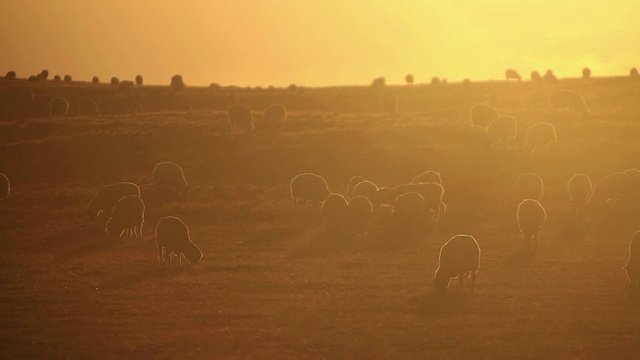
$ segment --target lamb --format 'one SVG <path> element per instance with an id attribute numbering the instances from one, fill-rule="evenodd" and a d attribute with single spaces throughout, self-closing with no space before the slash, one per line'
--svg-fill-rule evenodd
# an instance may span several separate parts
<path id="1" fill-rule="evenodd" d="M 567 184 L 567 189 L 569 193 L 570 202 L 575 211 L 577 211 L 579 207 L 586 203 L 588 199 L 592 189 L 592 184 L 590 178 L 584 174 L 579 173 L 573 175 L 569 180 Z"/>
<path id="2" fill-rule="evenodd" d="M 441 291 L 446 291 L 451 278 L 458 278 L 460 285 L 461 290 L 464 285 L 464 277 L 471 277 L 471 289 L 475 286 L 476 277 L 479 269 L 481 251 L 477 242 L 473 236 L 469 235 L 459 234 L 448 240 L 440 249 L 439 262 L 439 266 L 435 272 L 433 280 L 436 290 Z"/>
<path id="3" fill-rule="evenodd" d="M 173 255 L 177 255 L 179 265 L 182 266 L 182 255 L 191 265 L 195 265 L 203 258 L 203 254 L 199 247 L 191 241 L 188 228 L 181 219 L 173 216 L 168 216 L 161 219 L 156 229 L 156 244 L 158 251 L 158 257 L 160 265 L 173 262 Z"/>
<path id="4" fill-rule="evenodd" d="M 471 125 L 472 129 L 485 129 L 491 122 L 499 117 L 499 112 L 494 108 L 488 105 L 482 104 L 476 104 L 471 107 L 470 112 L 470 117 Z"/>
<path id="5" fill-rule="evenodd" d="M 290 183 L 290 188 L 291 196 L 294 201 L 294 211 L 297 210 L 298 201 L 305 201 L 305 212 L 309 213 L 308 205 L 310 201 L 317 202 L 324 201 L 331 192 L 325 179 L 319 175 L 311 173 L 302 173 L 295 176 Z"/>
<path id="6" fill-rule="evenodd" d="M 526 138 L 525 149 L 531 152 L 535 152 L 537 149 L 549 146 L 553 144 L 557 143 L 557 135 L 555 126 L 553 124 L 546 122 L 538 122 L 528 129 L 526 133 Z"/>
<path id="7" fill-rule="evenodd" d="M 366 180 L 357 184 L 354 188 L 352 193 L 352 197 L 358 196 L 362 196 L 367 197 L 371 201 L 377 203 L 376 199 L 376 195 L 378 188 L 376 184 L 370 181 Z"/>
<path id="8" fill-rule="evenodd" d="M 176 189 L 180 192 L 184 192 L 188 190 L 189 186 L 185 178 L 183 170 L 181 166 L 172 162 L 160 162 L 153 169 L 152 173 L 154 180 L 157 185 Z"/>
<path id="9" fill-rule="evenodd" d="M 434 182 L 442 185 L 443 184 L 441 175 L 438 171 L 428 170 L 413 178 L 410 183 L 413 184 L 425 182 Z"/>
<path id="10" fill-rule="evenodd" d="M 66 116 L 69 110 L 69 102 L 66 98 L 62 97 L 53 97 L 49 103 L 50 113 L 51 117 L 62 117 Z"/>
<path id="11" fill-rule="evenodd" d="M 524 239 L 523 243 L 523 247 L 530 251 L 533 242 L 533 249 L 534 251 L 538 249 L 538 238 L 539 232 L 544 224 L 547 216 L 544 208 L 537 200 L 531 199 L 525 199 L 518 205 L 517 212 L 517 220 L 519 227 Z"/>
<path id="12" fill-rule="evenodd" d="M 544 193 L 544 184 L 543 180 L 539 175 L 532 173 L 524 173 L 517 178 L 515 184 L 515 193 L 517 201 L 520 201 L 524 199 L 533 199 L 538 201 L 542 200 Z"/>
<path id="13" fill-rule="evenodd" d="M 427 183 L 405 184 L 394 187 L 380 187 L 376 193 L 374 204 L 386 204 L 390 205 L 394 204 L 397 197 L 408 192 L 417 192 L 424 198 L 427 209 L 433 212 L 432 220 L 438 221 L 441 217 L 446 215 L 446 211 L 447 205 L 443 202 L 444 188 L 440 184 L 433 182 L 425 182 Z"/>
<path id="14" fill-rule="evenodd" d="M 554 109 L 570 109 L 582 116 L 588 116 L 590 112 L 583 98 L 578 94 L 572 91 L 561 89 L 553 91 L 549 96 L 549 100 L 551 105 Z"/>
<path id="15" fill-rule="evenodd" d="M 336 228 L 340 228 L 345 225 L 349 212 L 347 200 L 341 194 L 333 193 L 326 197 L 326 198 L 323 202 L 321 209 L 321 214 L 324 221 L 328 228 L 334 229 Z"/>
<path id="16" fill-rule="evenodd" d="M 266 121 L 285 121 L 287 118 L 287 114 L 286 107 L 281 104 L 272 104 L 264 111 L 263 120 Z"/>
<path id="17" fill-rule="evenodd" d="M 514 69 L 507 69 L 505 72 L 507 82 L 510 79 L 515 79 L 519 81 L 521 81 L 522 78 L 520 74 Z"/>
<path id="18" fill-rule="evenodd" d="M 246 107 L 242 105 L 238 104 L 234 104 L 229 107 L 228 112 L 228 120 L 232 133 L 236 133 L 241 132 L 246 135 L 250 135 L 254 129 L 253 116 L 250 110 Z"/>
<path id="19" fill-rule="evenodd" d="M 640 283 L 640 231 L 637 231 L 632 237 L 629 248 L 629 256 L 626 264 L 621 270 L 625 270 L 631 286 L 637 288 Z"/>
<path id="20" fill-rule="evenodd" d="M 7 176 L 3 173 L 0 173 L 0 201 L 1 201 L 7 198 L 10 194 L 10 181 Z"/>
<path id="21" fill-rule="evenodd" d="M 515 118 L 510 116 L 499 116 L 499 117 L 490 122 L 486 129 L 486 134 L 489 141 L 493 144 L 497 144 L 508 140 L 515 139 L 517 134 L 517 122 Z"/>
<path id="22" fill-rule="evenodd" d="M 358 185 L 361 182 L 366 180 L 364 177 L 360 176 L 352 176 L 350 180 L 349 181 L 347 189 L 345 193 L 346 198 L 349 199 L 353 196 L 353 190 L 357 184 Z"/>
<path id="23" fill-rule="evenodd" d="M 365 240 L 367 239 L 367 231 L 373 215 L 373 207 L 371 202 L 366 196 L 355 196 L 348 201 L 348 215 L 350 226 L 354 233 L 356 238 L 360 236 Z"/>
<path id="24" fill-rule="evenodd" d="M 381 95 L 381 100 L 383 111 L 383 115 L 388 116 L 392 116 L 397 114 L 398 102 L 398 97 L 395 92 L 388 91 L 384 91 Z"/>
<path id="25" fill-rule="evenodd" d="M 145 206 L 140 197 L 136 195 L 128 195 L 123 197 L 117 202 L 111 217 L 107 222 L 105 232 L 112 237 L 119 237 L 124 234 L 130 237 L 135 235 L 136 238 L 142 238 L 142 234 L 144 219 Z"/>
<path id="26" fill-rule="evenodd" d="M 138 186 L 131 182 L 120 182 L 104 186 L 98 190 L 89 204 L 86 211 L 90 219 L 95 219 L 101 211 L 107 212 L 110 216 L 112 210 L 120 199 L 125 196 L 131 195 L 136 196 L 140 196 L 140 190 Z"/>

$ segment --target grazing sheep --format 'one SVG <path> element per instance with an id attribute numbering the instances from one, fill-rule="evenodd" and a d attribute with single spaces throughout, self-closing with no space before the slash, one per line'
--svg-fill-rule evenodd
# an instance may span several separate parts
<path id="1" fill-rule="evenodd" d="M 49 102 L 50 114 L 53 117 L 62 117 L 66 116 L 69 110 L 69 102 L 66 98 L 62 97 L 55 97 Z"/>
<path id="2" fill-rule="evenodd" d="M 376 200 L 373 204 L 386 204 L 390 205 L 395 204 L 395 199 L 401 195 L 410 192 L 417 192 L 422 196 L 429 211 L 432 211 L 432 219 L 438 221 L 441 217 L 446 215 L 446 210 L 447 206 L 443 201 L 444 189 L 441 184 L 433 182 L 428 182 L 424 183 L 405 184 L 394 187 L 383 187 L 378 189 L 375 196 Z"/>
<path id="3" fill-rule="evenodd" d="M 47 80 L 49 75 L 49 71 L 47 69 L 43 69 L 38 76 L 39 80 L 45 81 Z"/>
<path id="4" fill-rule="evenodd" d="M 56 82 L 61 82 L 62 80 L 61 76 L 60 75 L 56 75 L 53 77 L 53 81 Z"/>
<path id="5" fill-rule="evenodd" d="M 615 172 L 597 181 L 591 192 L 588 202 L 589 206 L 598 206 L 602 205 L 609 200 L 618 200 L 626 198 L 631 187 L 633 178 L 628 174 L 624 172 Z"/>
<path id="6" fill-rule="evenodd" d="M 175 92 L 182 91 L 185 87 L 182 76 L 179 74 L 177 74 L 172 76 L 170 84 L 170 88 L 172 92 Z"/>
<path id="7" fill-rule="evenodd" d="M 281 104 L 272 104 L 264 111 L 263 120 L 266 121 L 285 121 L 287 118 L 287 114 L 286 107 Z"/>
<path id="8" fill-rule="evenodd" d="M 388 116 L 392 116 L 397 114 L 398 104 L 398 97 L 396 93 L 389 91 L 384 91 L 381 95 L 381 100 L 383 111 L 383 115 Z"/>
<path id="9" fill-rule="evenodd" d="M 548 82 L 551 83 L 558 83 L 559 81 L 557 77 L 555 75 L 552 70 L 551 71 L 550 69 L 546 71 L 544 76 L 543 79 Z"/>
<path id="10" fill-rule="evenodd" d="M 188 228 L 181 219 L 173 216 L 168 216 L 161 219 L 156 229 L 156 244 L 158 251 L 158 257 L 160 265 L 173 262 L 173 255 L 177 255 L 179 265 L 182 266 L 182 255 L 191 265 L 195 265 L 203 258 L 203 254 L 199 247 L 191 241 Z"/>
<path id="11" fill-rule="evenodd" d="M 114 76 L 110 79 L 110 84 L 114 86 L 115 86 L 119 85 L 120 81 L 118 77 Z"/>
<path id="12" fill-rule="evenodd" d="M 517 212 L 517 220 L 519 227 L 524 239 L 523 243 L 523 247 L 530 251 L 533 242 L 533 249 L 534 251 L 538 249 L 538 234 L 545 222 L 547 217 L 545 209 L 537 200 L 531 199 L 525 199 L 518 205 Z"/>
<path id="13" fill-rule="evenodd" d="M 479 269 L 481 251 L 477 242 L 473 236 L 460 234 L 455 236 L 450 239 L 441 247 L 439 257 L 439 266 L 435 272 L 433 280 L 436 290 L 441 291 L 446 291 L 448 287 L 450 279 L 455 278 L 459 280 L 461 290 L 464 285 L 464 277 L 471 277 L 471 288 L 475 287 L 476 276 Z"/>
<path id="14" fill-rule="evenodd" d="M 386 86 L 386 79 L 383 77 L 377 77 L 372 81 L 371 86 L 375 88 L 382 87 Z"/>
<path id="15" fill-rule="evenodd" d="M 87 207 L 87 213 L 90 218 L 93 219 L 97 217 L 102 210 L 110 214 L 116 204 L 122 197 L 130 195 L 139 196 L 140 194 L 140 189 L 136 184 L 129 182 L 120 182 L 104 186 L 100 189 L 98 191 L 94 196 Z"/>
<path id="16" fill-rule="evenodd" d="M 9 71 L 5 74 L 4 79 L 11 80 L 16 79 L 16 72 L 14 71 Z"/>
<path id="17" fill-rule="evenodd" d="M 8 178 L 5 174 L 1 173 L 0 174 L 0 201 L 1 201 L 7 198 L 10 194 L 10 182 Z"/>
<path id="18" fill-rule="evenodd" d="M 340 194 L 336 193 L 332 193 L 326 197 L 322 204 L 321 211 L 321 215 L 326 225 L 330 228 L 337 228 L 343 226 L 346 222 L 348 215 L 348 204 L 346 199 Z"/>
<path id="19" fill-rule="evenodd" d="M 507 69 L 505 72 L 507 82 L 510 79 L 515 79 L 519 81 L 521 81 L 522 78 L 520 74 L 514 69 Z"/>
<path id="20" fill-rule="evenodd" d="M 412 85 L 414 82 L 414 76 L 411 74 L 407 74 L 405 77 L 405 82 L 406 80 L 407 84 Z"/>
<path id="21" fill-rule="evenodd" d="M 499 116 L 499 117 L 490 122 L 486 129 L 487 137 L 489 142 L 493 144 L 497 144 L 511 139 L 515 139 L 517 132 L 517 122 L 515 118 L 510 116 Z"/>
<path id="22" fill-rule="evenodd" d="M 554 109 L 570 109 L 582 116 L 588 116 L 590 112 L 583 98 L 578 94 L 572 91 L 561 89 L 553 91 L 549 96 L 549 100 L 551 105 Z"/>
<path id="23" fill-rule="evenodd" d="M 311 173 L 302 173 L 295 176 L 290 183 L 290 188 L 291 196 L 294 201 L 294 211 L 297 210 L 298 201 L 304 201 L 305 205 L 305 212 L 309 213 L 308 204 L 312 201 L 317 203 L 323 201 L 331 194 L 331 192 L 326 181 L 322 176 Z"/>
<path id="24" fill-rule="evenodd" d="M 78 103 L 78 112 L 80 116 L 94 116 L 99 115 L 99 112 L 97 103 L 89 99 L 80 99 Z"/>
<path id="25" fill-rule="evenodd" d="M 471 107 L 470 112 L 470 117 L 471 125 L 472 129 L 485 129 L 492 121 L 496 119 L 500 116 L 498 110 L 488 105 L 482 104 L 476 104 Z"/>
<path id="26" fill-rule="evenodd" d="M 542 79 L 540 73 L 537 71 L 532 71 L 530 77 L 532 81 L 536 82 L 541 80 Z"/>
<path id="27" fill-rule="evenodd" d="M 585 204 L 588 199 L 592 189 L 592 184 L 590 178 L 584 174 L 579 173 L 573 175 L 569 180 L 567 184 L 567 188 L 569 195 L 571 204 L 575 211 L 582 205 Z"/>
<path id="28" fill-rule="evenodd" d="M 353 195 L 353 190 L 357 184 L 361 182 L 367 180 L 363 177 L 361 176 L 352 176 L 350 180 L 349 181 L 347 189 L 345 193 L 345 198 L 350 199 Z"/>
<path id="29" fill-rule="evenodd" d="M 238 104 L 234 104 L 229 107 L 228 112 L 228 120 L 232 133 L 236 133 L 240 132 L 246 135 L 250 135 L 254 129 L 253 116 L 250 110 L 246 107 L 242 105 Z"/>
<path id="30" fill-rule="evenodd" d="M 72 82 L 72 76 L 70 75 L 64 75 L 63 81 L 66 82 Z"/>
<path id="31" fill-rule="evenodd" d="M 524 199 L 533 199 L 538 201 L 542 200 L 544 193 L 544 184 L 543 180 L 539 175 L 532 173 L 524 173 L 517 178 L 515 184 L 515 195 L 518 202 Z"/>
<path id="32" fill-rule="evenodd" d="M 526 132 L 526 138 L 525 149 L 531 152 L 535 152 L 537 149 L 549 146 L 553 144 L 557 143 L 557 138 L 556 129 L 554 125 L 550 123 L 546 122 L 539 122 L 530 127 Z"/>
<path id="33" fill-rule="evenodd" d="M 431 85 L 433 85 L 437 86 L 441 84 L 441 81 L 439 77 L 435 76 L 433 77 L 432 77 L 431 81 Z"/>
<path id="34" fill-rule="evenodd" d="M 95 75 L 92 79 L 92 84 L 98 84 L 100 83 L 100 79 L 96 76 Z"/>
<path id="35" fill-rule="evenodd" d="M 591 72 L 590 68 L 586 67 L 585 66 L 582 70 L 582 78 L 585 79 L 589 79 L 591 76 Z"/>
<path id="36" fill-rule="evenodd" d="M 393 208 L 392 217 L 398 224 L 411 226 L 412 227 L 422 223 L 427 209 L 425 203 L 424 197 L 419 192 L 406 192 L 396 197 L 394 201 Z"/>
<path id="37" fill-rule="evenodd" d="M 638 78 L 639 74 L 638 73 L 637 67 L 636 69 L 635 67 L 630 69 L 630 77 L 633 78 Z M 14 77 L 15 79 L 15 75 L 14 73 Z"/>
<path id="38" fill-rule="evenodd" d="M 350 226 L 356 238 L 362 236 L 366 241 L 367 235 L 367 231 L 373 215 L 373 207 L 371 202 L 366 196 L 355 196 L 348 201 L 349 219 Z"/>
<path id="39" fill-rule="evenodd" d="M 362 196 L 366 197 L 377 205 L 376 196 L 378 189 L 377 185 L 370 181 L 366 180 L 358 183 L 354 188 L 352 193 L 352 197 L 358 196 Z"/>
<path id="40" fill-rule="evenodd" d="M 136 85 L 138 86 L 142 86 L 143 84 L 143 77 L 140 75 L 136 75 L 135 80 Z"/>
<path id="41" fill-rule="evenodd" d="M 621 269 L 625 270 L 631 286 L 636 287 L 640 284 L 640 231 L 637 231 L 632 237 L 629 248 L 629 256 L 626 265 Z"/>
<path id="42" fill-rule="evenodd" d="M 143 233 L 142 232 L 143 228 L 145 207 L 140 197 L 136 195 L 127 195 L 118 200 L 115 207 L 112 215 L 108 221 L 107 221 L 105 230 L 110 237 L 120 237 L 124 234 L 130 237 L 142 238 Z"/>
<path id="43" fill-rule="evenodd" d="M 172 162 L 159 162 L 154 168 L 152 173 L 155 183 L 160 186 L 173 188 L 181 192 L 188 191 L 189 186 L 185 178 L 183 170 L 181 166 Z"/>
<path id="44" fill-rule="evenodd" d="M 441 175 L 438 171 L 428 170 L 413 178 L 410 183 L 413 184 L 427 182 L 433 182 L 438 183 L 442 185 L 443 184 Z"/>

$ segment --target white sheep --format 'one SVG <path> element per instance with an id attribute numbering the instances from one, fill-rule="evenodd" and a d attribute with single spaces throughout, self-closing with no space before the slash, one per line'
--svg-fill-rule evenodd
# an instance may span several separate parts
<path id="1" fill-rule="evenodd" d="M 365 240 L 367 239 L 367 231 L 373 215 L 373 207 L 371 202 L 366 196 L 355 196 L 348 201 L 349 219 L 350 226 L 354 233 L 356 238 L 360 236 Z"/>
<path id="2" fill-rule="evenodd" d="M 549 99 L 551 106 L 555 109 L 570 109 L 582 116 L 587 116 L 590 112 L 583 98 L 578 94 L 572 91 L 563 89 L 559 89 L 554 91 L 549 95 Z"/>
<path id="3" fill-rule="evenodd" d="M 182 255 L 188 260 L 191 265 L 196 265 L 202 259 L 203 254 L 199 247 L 191 241 L 188 228 L 181 219 L 173 216 L 168 216 L 161 219 L 156 229 L 156 244 L 158 251 L 158 258 L 161 265 L 173 262 L 173 255 L 177 255 L 179 265 L 182 266 Z"/>
<path id="4" fill-rule="evenodd" d="M 410 182 L 411 184 L 427 182 L 434 182 L 443 185 L 443 183 L 441 175 L 438 171 L 431 170 L 427 170 L 413 178 Z"/>
<path id="5" fill-rule="evenodd" d="M 450 279 L 457 278 L 462 289 L 464 285 L 464 277 L 471 277 L 471 288 L 475 286 L 476 277 L 479 269 L 481 251 L 477 242 L 473 236 L 460 234 L 455 236 L 450 239 L 441 247 L 439 257 L 439 266 L 435 272 L 433 280 L 435 288 L 439 291 L 446 291 L 448 287 Z"/>
<path id="6" fill-rule="evenodd" d="M 189 186 L 185 178 L 183 170 L 181 166 L 172 162 L 161 162 L 156 164 L 152 172 L 153 178 L 156 185 L 166 187 L 173 188 L 181 192 L 188 191 Z"/>
<path id="7" fill-rule="evenodd" d="M 521 233 L 523 236 L 523 247 L 530 251 L 533 242 L 533 249 L 534 251 L 538 249 L 538 236 L 540 231 L 546 220 L 547 215 L 545 209 L 537 200 L 531 199 L 525 199 L 518 205 L 517 212 L 517 220 Z"/>
<path id="8" fill-rule="evenodd" d="M 354 188 L 352 193 L 352 197 L 359 196 L 363 196 L 368 198 L 372 203 L 376 204 L 376 195 L 378 188 L 376 184 L 370 181 L 366 180 L 357 184 Z"/>
<path id="9" fill-rule="evenodd" d="M 349 181 L 347 189 L 345 193 L 345 198 L 350 199 L 353 195 L 353 190 L 355 186 L 361 182 L 366 180 L 367 179 L 361 176 L 352 176 Z"/>
<path id="10" fill-rule="evenodd" d="M 492 144 L 498 144 L 510 140 L 515 139 L 517 134 L 517 122 L 515 118 L 510 116 L 499 116 L 499 117 L 490 122 L 486 129 L 486 133 L 488 141 Z"/>
<path id="11" fill-rule="evenodd" d="M 286 107 L 281 104 L 273 104 L 265 109 L 263 116 L 263 121 L 285 121 L 287 118 L 287 114 Z"/>
<path id="12" fill-rule="evenodd" d="M 238 133 L 240 132 L 246 135 L 250 135 L 254 129 L 253 116 L 250 110 L 246 107 L 242 105 L 238 104 L 234 104 L 229 107 L 228 112 L 228 120 L 232 133 Z"/>
<path id="13" fill-rule="evenodd" d="M 570 199 L 570 203 L 576 212 L 579 207 L 586 203 L 592 190 L 592 184 L 590 178 L 584 174 L 579 173 L 573 175 L 569 180 L 567 184 L 567 190 L 569 194 Z"/>
<path id="14" fill-rule="evenodd" d="M 505 72 L 506 79 L 507 81 L 510 79 L 515 79 L 519 81 L 521 81 L 522 78 L 520 74 L 514 69 L 507 69 Z"/>
<path id="15" fill-rule="evenodd" d="M 428 210 L 433 212 L 432 220 L 437 220 L 446 215 L 446 211 L 447 205 L 443 202 L 444 188 L 439 183 L 431 182 L 425 182 L 427 183 L 404 184 L 394 187 L 383 187 L 378 189 L 375 196 L 376 200 L 373 204 L 394 204 L 396 198 L 401 195 L 410 192 L 417 192 L 423 197 Z"/>
<path id="16" fill-rule="evenodd" d="M 0 173 L 0 201 L 1 201 L 9 197 L 10 193 L 10 181 L 7 176 L 3 173 Z"/>
<path id="17" fill-rule="evenodd" d="M 308 206 L 309 202 L 315 202 L 317 203 L 323 201 L 331 192 L 325 179 L 319 175 L 311 173 L 302 173 L 295 176 L 290 183 L 290 190 L 291 196 L 294 201 L 294 211 L 297 210 L 298 201 L 304 201 L 305 205 L 305 212 L 309 212 Z"/>
<path id="18" fill-rule="evenodd" d="M 140 196 L 140 188 L 135 184 L 131 182 L 120 182 L 104 186 L 96 193 L 88 205 L 86 210 L 89 217 L 93 219 L 97 217 L 102 210 L 110 215 L 117 202 L 123 197 L 130 195 Z"/>
<path id="19" fill-rule="evenodd" d="M 497 109 L 496 109 L 491 106 L 483 104 L 476 104 L 471 107 L 470 112 L 470 120 L 472 129 L 485 129 L 493 120 L 497 119 L 500 115 Z"/>
<path id="20" fill-rule="evenodd" d="M 341 194 L 333 193 L 326 197 L 322 204 L 321 211 L 321 215 L 327 227 L 332 229 L 341 228 L 346 224 L 349 212 L 347 200 Z"/>
<path id="21" fill-rule="evenodd" d="M 625 270 L 631 286 L 636 287 L 640 284 L 640 231 L 637 231 L 632 237 L 629 248 L 629 256 L 626 265 L 621 269 Z"/>
<path id="22" fill-rule="evenodd" d="M 542 178 L 538 175 L 534 173 L 524 173 L 517 178 L 515 184 L 514 190 L 516 199 L 518 202 L 524 199 L 534 199 L 538 201 L 541 201 L 544 195 L 544 183 Z"/>
<path id="23" fill-rule="evenodd" d="M 129 195 L 123 197 L 117 202 L 112 215 L 110 219 L 107 221 L 105 230 L 109 236 L 115 237 L 119 237 L 123 235 L 134 236 L 137 238 L 142 238 L 143 230 L 145 206 L 140 197 L 135 195 Z"/>
<path id="24" fill-rule="evenodd" d="M 530 127 L 526 132 L 526 140 L 525 147 L 528 151 L 533 152 L 540 148 L 546 147 L 551 145 L 557 143 L 557 135 L 555 126 L 553 124 L 546 122 L 539 122 Z"/>
<path id="25" fill-rule="evenodd" d="M 49 103 L 50 115 L 53 117 L 62 117 L 66 116 L 69 110 L 69 102 L 66 98 L 62 97 L 53 97 Z"/>

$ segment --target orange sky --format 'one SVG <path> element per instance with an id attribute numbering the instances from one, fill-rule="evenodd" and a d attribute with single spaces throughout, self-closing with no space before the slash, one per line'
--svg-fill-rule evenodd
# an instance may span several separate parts
<path id="1" fill-rule="evenodd" d="M 639 20 L 640 1 L 529 0 L 227 0 L 0 0 L 2 19 L 0 23 L 0 75 L 11 69 L 23 78 L 47 68 L 53 74 L 71 74 L 75 80 L 90 80 L 95 74 L 105 81 L 114 75 L 122 79 L 131 79 L 142 73 L 146 83 L 167 84 L 173 74 L 180 73 L 188 85 L 207 85 L 212 82 L 245 86 L 285 86 L 291 83 L 310 86 L 368 84 L 377 76 L 386 76 L 388 83 L 402 83 L 406 73 L 413 73 L 417 82 L 428 82 L 433 75 L 456 81 L 467 77 L 473 80 L 502 78 L 506 67 L 517 68 L 526 78 L 531 70 L 553 69 L 558 76 L 579 76 L 583 66 L 590 66 L 594 76 L 627 74 L 631 67 L 640 67 Z"/>

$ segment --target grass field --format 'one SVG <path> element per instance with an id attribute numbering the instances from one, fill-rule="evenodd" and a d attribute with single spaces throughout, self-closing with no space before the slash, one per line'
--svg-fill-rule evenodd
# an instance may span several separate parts
<path id="1" fill-rule="evenodd" d="M 594 182 L 610 173 L 640 166 L 640 97 L 637 84 L 625 79 L 595 79 L 589 82 L 566 81 L 560 85 L 582 93 L 594 114 L 587 121 L 568 111 L 552 111 L 545 102 L 552 87 L 528 83 L 489 83 L 399 87 L 400 115 L 383 117 L 366 88 L 305 89 L 304 93 L 276 96 L 267 91 L 240 93 L 239 100 L 256 112 L 256 132 L 250 137 L 230 135 L 222 100 L 209 108 L 202 99 L 187 112 L 180 109 L 98 117 L 32 118 L 0 122 L 0 170 L 12 179 L 12 194 L 0 207 L 0 342 L 3 358 L 338 358 L 635 359 L 640 351 L 640 309 L 631 298 L 624 271 L 630 237 L 640 226 L 640 216 L 614 216 L 597 226 L 587 219 L 578 220 L 571 214 L 565 182 L 575 173 L 586 173 Z M 413 235 L 390 232 L 382 219 L 374 218 L 368 241 L 341 241 L 328 235 L 316 208 L 308 215 L 294 213 L 288 181 L 299 172 L 323 174 L 334 192 L 344 192 L 350 176 L 361 175 L 381 186 L 400 185 L 428 168 L 442 172 L 448 213 L 443 221 Z M 104 216 L 89 222 L 84 209 L 100 186 L 124 180 L 139 183 L 147 209 L 143 239 L 109 239 L 104 233 Z M 501 149 L 491 149 L 468 126 L 468 108 L 475 102 L 490 102 L 505 114 L 517 117 L 521 131 L 542 120 L 556 124 L 559 143 L 531 154 L 522 150 L 523 133 Z M 459 232 L 475 236 L 483 252 L 475 291 L 459 290 L 454 282 L 446 294 L 435 293 L 431 280 L 442 244 Z M 544 205 L 549 217 L 540 235 L 540 249 L 532 258 L 519 255 L 521 240 L 515 218 L 516 202 L 510 190 L 518 175 L 531 171 L 543 176 L 545 183 Z M 160 218 L 169 215 L 179 216 L 190 228 L 192 238 L 205 255 L 198 265 L 162 269 L 157 263 L 154 230 Z M 192 188 L 181 198 L 154 185 L 150 170 L 160 160 L 180 163 Z M 290 108 L 287 122 L 262 123 L 260 112 L 276 99 Z"/>

